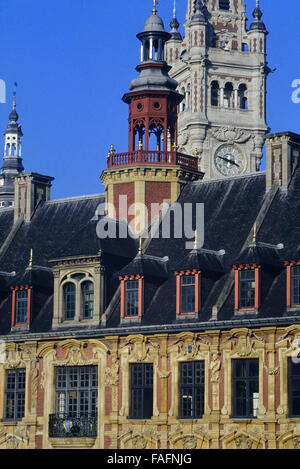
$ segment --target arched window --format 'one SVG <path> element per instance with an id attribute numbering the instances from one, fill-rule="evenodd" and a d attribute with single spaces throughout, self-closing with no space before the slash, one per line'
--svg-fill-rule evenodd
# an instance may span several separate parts
<path id="1" fill-rule="evenodd" d="M 211 84 L 211 106 L 219 106 L 219 84 L 217 81 L 213 81 Z"/>
<path id="2" fill-rule="evenodd" d="M 245 52 L 249 52 L 249 47 L 247 43 L 243 43 L 242 46 L 242 51 Z"/>
<path id="3" fill-rule="evenodd" d="M 230 0 L 219 0 L 219 9 L 222 10 L 229 10 L 230 8 Z"/>
<path id="4" fill-rule="evenodd" d="M 248 100 L 246 94 L 247 90 L 247 86 L 245 84 L 241 84 L 238 89 L 239 105 L 240 109 L 248 109 Z"/>
<path id="5" fill-rule="evenodd" d="M 72 283 L 68 283 L 64 285 L 63 290 L 63 298 L 64 316 L 65 320 L 74 320 L 75 316 L 76 300 L 76 288 L 74 284 Z"/>
<path id="6" fill-rule="evenodd" d="M 91 319 L 93 318 L 94 310 L 94 286 L 92 282 L 87 281 L 87 282 L 82 283 L 81 287 L 82 307 L 82 315 L 83 319 Z"/>
<path id="7" fill-rule="evenodd" d="M 181 93 L 184 97 L 184 98 L 180 104 L 180 112 L 181 112 L 185 111 L 186 107 L 186 92 L 185 88 L 182 88 Z"/>
<path id="8" fill-rule="evenodd" d="M 233 107 L 233 86 L 231 83 L 227 83 L 225 86 L 224 91 L 224 107 L 228 108 Z"/>

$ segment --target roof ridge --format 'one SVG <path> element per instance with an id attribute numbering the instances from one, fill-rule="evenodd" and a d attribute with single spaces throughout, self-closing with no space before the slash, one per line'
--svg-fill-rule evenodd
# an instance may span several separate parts
<path id="1" fill-rule="evenodd" d="M 79 196 L 75 196 L 59 199 L 50 200 L 45 202 L 45 205 L 59 203 L 64 203 L 70 201 L 80 200 L 91 199 L 95 199 L 100 197 L 100 196 L 104 197 L 105 195 L 105 193 L 99 193 L 97 194 L 83 195 Z"/>
<path id="2" fill-rule="evenodd" d="M 193 181 L 189 184 L 194 185 L 208 184 L 218 182 L 225 182 L 234 180 L 245 179 L 252 177 L 257 177 L 261 176 L 266 175 L 266 171 L 259 171 L 251 173 L 250 173 L 238 176 L 226 177 L 228 178 L 224 179 L 219 178 L 207 180 L 203 179 L 201 180 Z"/>

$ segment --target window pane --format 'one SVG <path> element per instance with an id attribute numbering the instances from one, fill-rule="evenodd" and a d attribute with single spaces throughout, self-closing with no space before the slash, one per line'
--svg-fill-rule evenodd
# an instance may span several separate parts
<path id="1" fill-rule="evenodd" d="M 182 313 L 188 313 L 195 312 L 195 276 L 183 276 L 181 279 L 181 287 L 182 305 L 181 309 Z"/>
<path id="2" fill-rule="evenodd" d="M 289 374 L 289 412 L 291 417 L 300 417 L 300 363 L 292 358 L 289 358 L 289 368 L 288 366 Z"/>
<path id="3" fill-rule="evenodd" d="M 86 319 L 90 319 L 93 317 L 94 311 L 94 286 L 92 282 L 84 282 L 81 287 L 82 291 L 82 302 L 83 318 Z"/>
<path id="4" fill-rule="evenodd" d="M 202 418 L 204 410 L 204 361 L 198 361 L 194 362 L 184 362 L 180 364 L 180 414 L 181 418 Z"/>
<path id="5" fill-rule="evenodd" d="M 15 370 L 10 370 L 6 372 L 6 378 L 5 401 L 5 419 L 17 421 L 22 419 L 25 414 L 25 379 L 26 375 L 24 369 L 19 369 Z"/>
<path id="6" fill-rule="evenodd" d="M 86 417 L 90 415 L 96 415 L 97 411 L 97 403 L 98 371 L 96 366 L 84 366 L 80 367 L 56 367 L 56 412 L 59 418 L 63 418 L 65 414 L 68 418 L 75 417 L 79 418 L 82 416 Z"/>
<path id="7" fill-rule="evenodd" d="M 139 284 L 138 280 L 134 280 L 132 281 L 126 281 L 126 307 L 125 312 L 126 310 L 126 316 L 138 316 L 138 312 L 139 292 Z"/>
<path id="8" fill-rule="evenodd" d="M 250 270 L 246 271 L 241 271 L 240 274 L 240 308 L 254 308 L 255 304 L 255 271 L 253 270 Z"/>
<path id="9" fill-rule="evenodd" d="M 142 419 L 148 419 L 152 417 L 153 413 L 153 364 L 130 364 L 130 374 L 131 378 L 130 385 L 130 394 L 131 398 L 130 407 L 130 414 L 131 418 Z"/>
<path id="10" fill-rule="evenodd" d="M 63 289 L 64 305 L 64 315 L 66 320 L 73 320 L 75 317 L 75 304 L 76 302 L 75 297 L 76 293 L 75 286 L 73 283 L 69 283 L 65 285 L 64 285 Z"/>
<path id="11" fill-rule="evenodd" d="M 235 417 L 239 417 L 250 418 L 257 417 L 259 405 L 259 359 L 235 359 L 233 362 L 233 412 Z"/>
<path id="12" fill-rule="evenodd" d="M 21 290 L 17 291 L 16 302 L 16 324 L 26 324 L 27 320 L 28 300 L 28 291 L 26 290 L 19 291 Z"/>
<path id="13" fill-rule="evenodd" d="M 292 301 L 294 305 L 300 305 L 300 266 L 296 266 L 292 268 Z"/>

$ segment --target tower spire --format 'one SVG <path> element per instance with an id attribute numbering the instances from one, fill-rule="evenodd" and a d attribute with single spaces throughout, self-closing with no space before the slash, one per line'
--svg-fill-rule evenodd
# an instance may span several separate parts
<path id="1" fill-rule="evenodd" d="M 157 13 L 156 5 L 157 6 L 159 2 L 159 0 L 153 0 L 153 5 L 152 14 L 154 15 L 158 14 Z"/>
<path id="2" fill-rule="evenodd" d="M 16 110 L 16 83 L 14 83 L 12 110 L 9 115 L 9 121 L 4 134 L 5 138 L 4 155 L 4 160 L 0 177 L 0 206 L 11 206 L 14 200 L 14 177 L 23 172 L 24 168 L 22 162 L 21 149 L 22 137 L 23 135 L 21 126 L 18 122 L 19 116 Z"/>
<path id="3" fill-rule="evenodd" d="M 173 17 L 171 22 L 170 23 L 171 30 L 170 35 L 171 33 L 171 39 L 176 40 L 182 40 L 182 37 L 178 29 L 180 25 L 177 19 L 176 14 L 176 0 L 174 0 Z"/>

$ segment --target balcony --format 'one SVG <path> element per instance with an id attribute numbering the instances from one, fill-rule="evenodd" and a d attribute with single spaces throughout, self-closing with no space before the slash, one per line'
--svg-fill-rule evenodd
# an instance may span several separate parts
<path id="1" fill-rule="evenodd" d="M 97 438 L 97 416 L 70 417 L 69 415 L 59 415 L 53 414 L 49 416 L 49 438 Z"/>
<path id="2" fill-rule="evenodd" d="M 173 151 L 166 152 L 160 151 L 149 151 L 139 150 L 133 152 L 115 154 L 117 153 L 110 153 L 108 157 L 108 168 L 123 167 L 139 164 L 152 165 L 159 165 L 163 166 L 172 165 L 176 165 L 194 171 L 199 171 L 198 166 L 198 157 L 196 156 L 187 155 Z"/>

